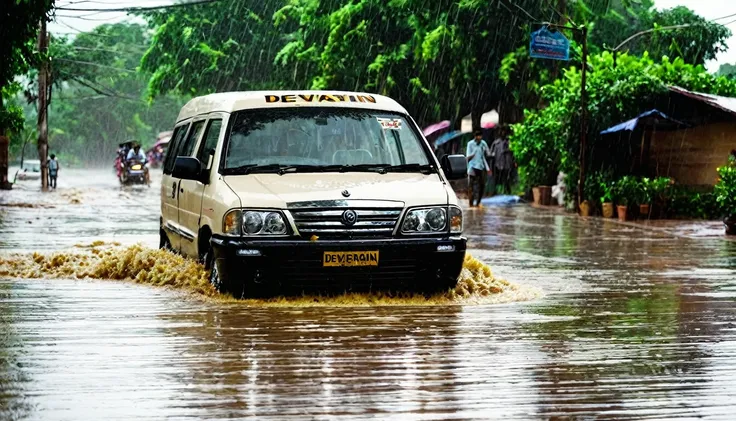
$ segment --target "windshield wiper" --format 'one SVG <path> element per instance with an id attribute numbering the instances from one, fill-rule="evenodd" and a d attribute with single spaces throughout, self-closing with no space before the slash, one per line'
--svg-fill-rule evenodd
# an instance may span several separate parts
<path id="1" fill-rule="evenodd" d="M 277 173 L 281 175 L 287 172 L 299 170 L 303 167 L 310 167 L 312 166 L 293 165 L 271 164 L 263 165 L 249 164 L 233 168 L 228 168 L 227 171 L 230 174 L 245 174 L 245 175 L 253 173 Z"/>
<path id="2" fill-rule="evenodd" d="M 376 172 L 382 174 L 389 172 L 419 172 L 423 174 L 427 174 L 436 173 L 436 169 L 432 165 L 410 164 L 395 165 L 383 164 L 336 165 L 328 165 L 324 166 L 316 165 L 291 165 L 273 164 L 261 165 L 252 164 L 228 169 L 228 173 L 233 174 L 274 173 L 281 175 L 292 172 Z"/>
<path id="3" fill-rule="evenodd" d="M 419 172 L 423 174 L 429 174 L 436 173 L 436 169 L 432 165 L 412 164 L 390 165 L 386 164 L 382 165 L 374 165 L 376 164 L 367 166 L 373 169 L 382 174 L 389 172 Z"/>

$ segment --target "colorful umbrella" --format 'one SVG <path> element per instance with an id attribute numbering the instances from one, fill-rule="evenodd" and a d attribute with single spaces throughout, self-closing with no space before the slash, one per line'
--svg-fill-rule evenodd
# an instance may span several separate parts
<path id="1" fill-rule="evenodd" d="M 450 127 L 451 122 L 448 120 L 446 120 L 429 126 L 423 129 L 423 134 L 426 136 L 430 136 L 430 135 L 439 131 L 447 128 Z"/>
<path id="2" fill-rule="evenodd" d="M 440 146 L 466 133 L 462 131 L 451 131 L 453 132 L 446 133 L 441 136 L 436 140 L 435 144 L 435 148 Z"/>

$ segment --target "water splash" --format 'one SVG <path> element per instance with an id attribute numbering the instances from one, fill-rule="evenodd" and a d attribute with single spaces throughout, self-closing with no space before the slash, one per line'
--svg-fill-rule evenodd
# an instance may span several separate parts
<path id="1" fill-rule="evenodd" d="M 97 241 L 89 245 L 76 245 L 76 250 L 43 254 L 17 254 L 0 258 L 0 278 L 49 279 L 89 279 L 131 281 L 136 283 L 169 288 L 187 293 L 196 298 L 256 306 L 295 306 L 302 307 L 325 306 L 381 306 L 486 304 L 529 300 L 539 297 L 540 291 L 493 277 L 490 267 L 471 256 L 467 256 L 456 288 L 447 292 L 428 297 L 419 294 L 363 293 L 353 293 L 336 296 L 307 295 L 298 297 L 279 297 L 268 299 L 252 299 L 240 300 L 218 293 L 208 281 L 208 272 L 198 262 L 164 250 L 153 249 L 138 245 L 121 248 L 118 243 L 106 243 Z"/>

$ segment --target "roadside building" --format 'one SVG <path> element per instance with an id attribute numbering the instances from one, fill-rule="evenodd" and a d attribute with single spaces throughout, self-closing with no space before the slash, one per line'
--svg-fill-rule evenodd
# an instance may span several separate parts
<path id="1" fill-rule="evenodd" d="M 717 175 L 716 169 L 727 162 L 730 151 L 736 148 L 736 98 L 724 97 L 689 91 L 678 87 L 670 87 L 667 93 L 656 99 L 656 108 L 602 131 L 599 140 L 593 144 L 591 169 L 613 168 L 616 173 L 622 175 L 627 174 L 651 177 L 669 177 L 686 186 L 711 186 L 715 184 Z"/>

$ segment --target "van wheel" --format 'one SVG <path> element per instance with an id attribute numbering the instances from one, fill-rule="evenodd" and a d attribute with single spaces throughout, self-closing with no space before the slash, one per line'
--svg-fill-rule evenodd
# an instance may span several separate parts
<path id="1" fill-rule="evenodd" d="M 226 293 L 224 285 L 218 271 L 217 266 L 214 262 L 214 253 L 212 247 L 210 246 L 205 254 L 201 258 L 202 263 L 205 267 L 205 269 L 210 271 L 209 278 L 210 283 L 218 292 L 222 293 Z"/>
<path id="2" fill-rule="evenodd" d="M 168 237 L 163 230 L 160 230 L 160 241 L 159 248 L 164 250 L 171 251 L 172 251 L 172 247 Z"/>

